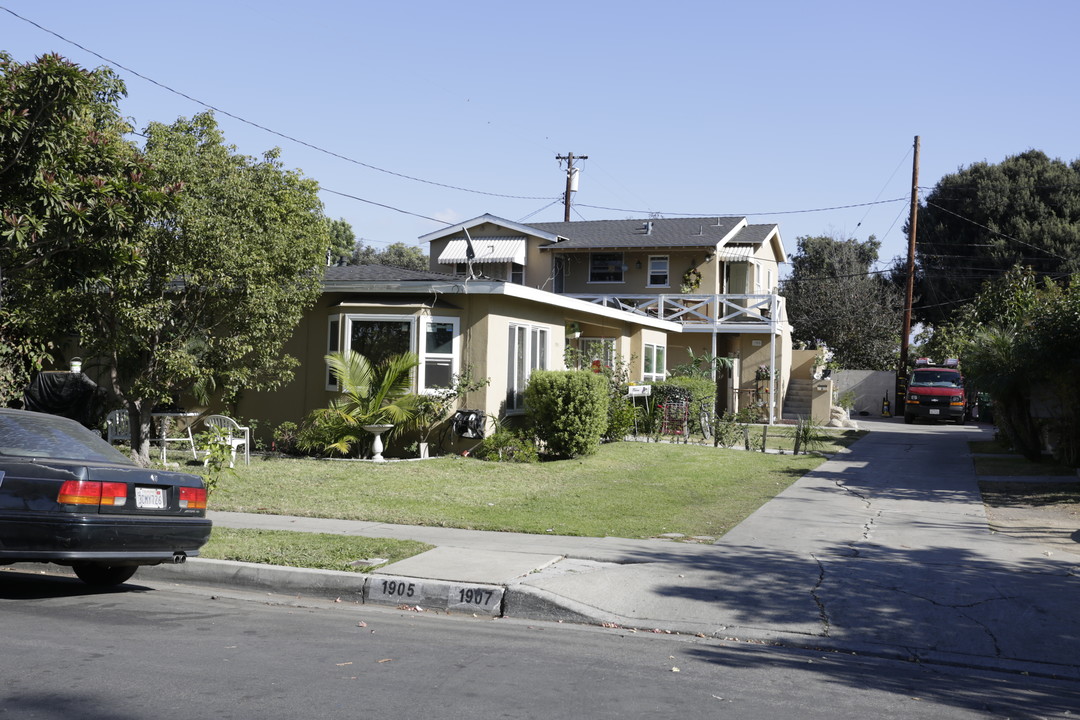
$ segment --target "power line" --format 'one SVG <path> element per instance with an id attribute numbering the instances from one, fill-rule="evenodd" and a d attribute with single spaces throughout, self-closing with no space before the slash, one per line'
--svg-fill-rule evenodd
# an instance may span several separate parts
<path id="1" fill-rule="evenodd" d="M 333 190 L 320 186 L 320 190 L 329 193 L 368 204 L 387 209 L 403 214 L 412 216 L 449 226 L 455 224 L 450 222 L 406 210 L 393 206 L 364 198 L 351 194 Z"/>
<path id="2" fill-rule="evenodd" d="M 618 208 L 577 203 L 574 206 L 616 212 L 667 216 L 700 217 L 746 217 L 768 215 L 781 215 L 800 214 L 838 210 L 909 201 L 903 197 L 886 200 L 827 207 L 808 209 L 766 212 L 722 213 L 697 213 L 648 211 L 637 209 Z"/>
<path id="3" fill-rule="evenodd" d="M 18 14 L 6 7 L 0 5 L 0 9 L 25 22 L 57 38 L 86 52 L 111 65 L 178 96 L 240 122 L 256 128 L 275 136 L 319 152 L 371 170 L 412 181 L 453 190 L 488 196 L 510 199 L 537 200 L 551 200 L 552 196 L 524 196 L 482 191 L 424 179 L 379 167 L 341 154 L 286 134 L 250 120 L 175 89 L 109 58 L 33 21 Z"/>
<path id="4" fill-rule="evenodd" d="M 969 223 L 994 235 L 999 236 L 1028 247 L 1048 254 L 1061 260 L 1067 260 L 1067 258 L 1047 249 L 1035 245 L 995 230 L 946 208 L 931 202 L 927 201 L 927 206 L 932 207 L 955 217 L 965 222 Z"/>

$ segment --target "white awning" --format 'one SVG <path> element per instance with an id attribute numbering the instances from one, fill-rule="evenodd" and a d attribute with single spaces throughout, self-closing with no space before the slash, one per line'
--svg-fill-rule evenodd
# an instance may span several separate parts
<path id="1" fill-rule="evenodd" d="M 498 263 L 513 262 L 521 265 L 525 265 L 526 255 L 526 239 L 522 237 L 478 237 L 472 239 L 475 256 L 473 262 L 480 263 Z M 451 239 L 437 260 L 439 264 L 454 264 L 466 262 L 467 243 L 465 239 Z"/>
<path id="2" fill-rule="evenodd" d="M 717 252 L 717 259 L 721 261 L 730 262 L 744 262 L 749 260 L 754 256 L 755 248 L 749 245 L 722 246 Z"/>

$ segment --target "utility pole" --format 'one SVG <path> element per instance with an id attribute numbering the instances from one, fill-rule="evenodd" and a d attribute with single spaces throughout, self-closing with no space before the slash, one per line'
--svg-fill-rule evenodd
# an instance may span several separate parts
<path id="1" fill-rule="evenodd" d="M 566 187 L 564 197 L 564 222 L 570 222 L 571 193 L 577 191 L 577 177 L 578 169 L 574 167 L 574 159 L 587 160 L 589 156 L 576 156 L 571 152 L 565 156 L 557 155 L 556 160 L 567 162 L 567 172 Z"/>
<path id="2" fill-rule="evenodd" d="M 907 369 L 912 315 L 918 202 L 918 181 L 920 146 L 920 137 L 915 135 L 912 179 L 908 257 L 906 272 L 905 300 L 899 364 L 897 375 L 896 414 L 903 413 L 906 391 L 906 383 L 902 392 L 900 388 L 905 378 Z"/>

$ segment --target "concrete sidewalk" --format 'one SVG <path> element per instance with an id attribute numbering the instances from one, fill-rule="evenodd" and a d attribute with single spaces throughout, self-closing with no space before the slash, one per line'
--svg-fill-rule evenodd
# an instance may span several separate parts
<path id="1" fill-rule="evenodd" d="M 1080 679 L 1080 619 L 1075 614 L 1080 557 L 989 533 L 966 441 L 988 436 L 988 431 L 972 427 L 903 424 L 901 420 L 860 421 L 872 432 L 851 449 L 806 475 L 712 545 L 653 540 L 543 536 L 213 512 L 214 523 L 228 527 L 268 528 L 420 540 L 435 545 L 436 550 L 384 567 L 369 576 L 193 560 L 186 565 L 147 569 L 148 576 L 243 584 L 309 594 L 355 593 L 362 600 L 531 619 L 575 621 L 748 639 Z"/>

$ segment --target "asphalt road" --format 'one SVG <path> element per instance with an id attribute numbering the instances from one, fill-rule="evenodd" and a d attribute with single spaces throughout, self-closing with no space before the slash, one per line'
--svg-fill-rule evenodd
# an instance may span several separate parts
<path id="1" fill-rule="evenodd" d="M 786 718 L 914 718 L 1066 718 L 1080 716 L 1080 683 L 861 657 L 851 654 L 785 649 L 743 642 L 585 626 L 447 616 L 316 600 L 280 603 L 260 594 L 218 594 L 213 590 L 139 582 L 116 591 L 98 592 L 64 577 L 0 570 L 0 718 L 106 720 L 193 718 L 546 718 L 739 718 L 743 720 Z"/>

